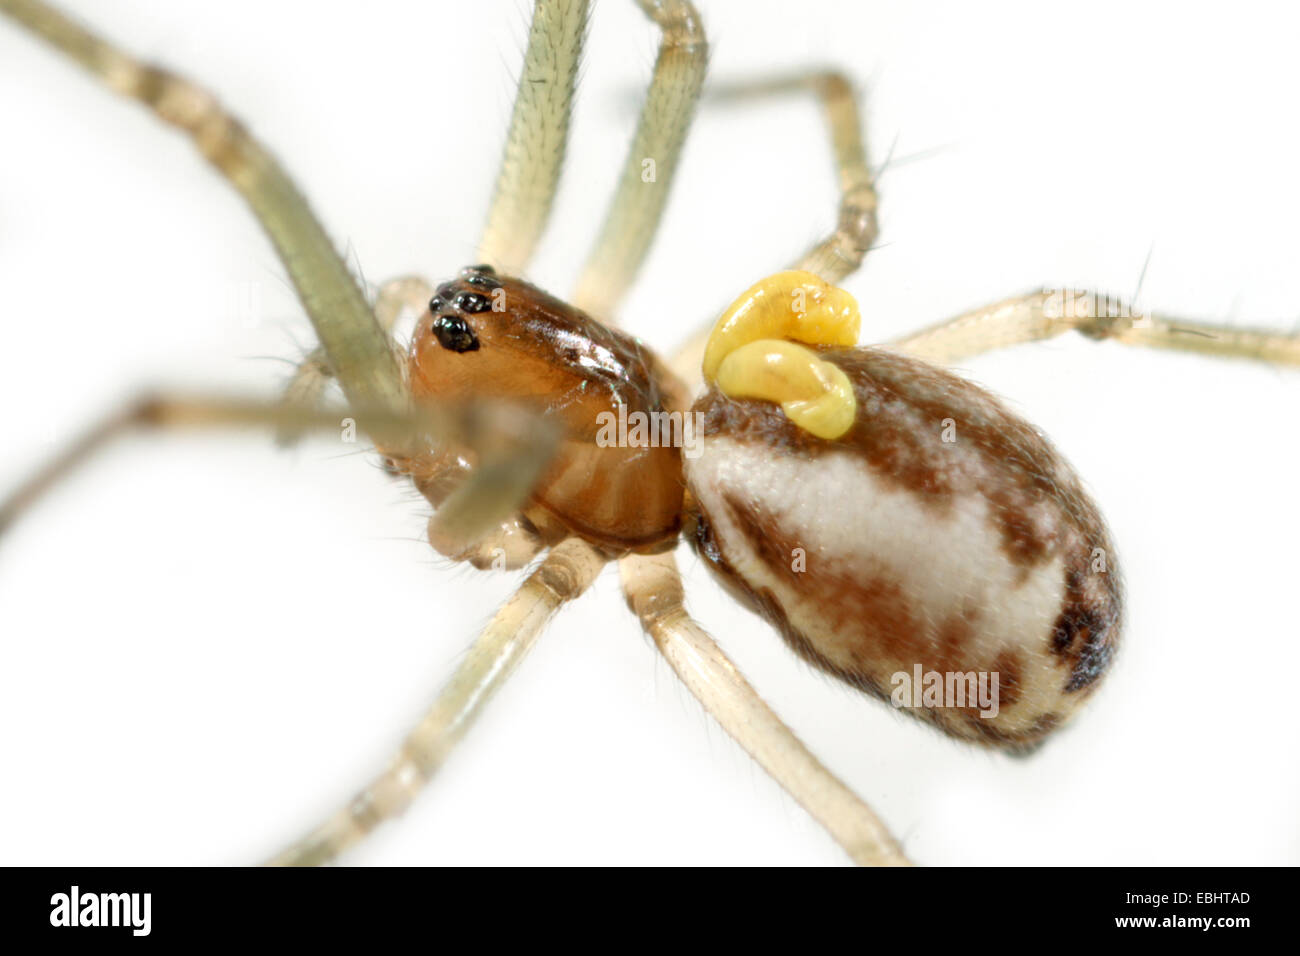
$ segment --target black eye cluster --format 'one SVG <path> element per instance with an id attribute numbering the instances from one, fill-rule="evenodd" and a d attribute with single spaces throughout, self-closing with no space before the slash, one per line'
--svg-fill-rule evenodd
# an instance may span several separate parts
<path id="1" fill-rule="evenodd" d="M 480 346 L 479 340 L 463 315 L 487 312 L 492 308 L 490 293 L 501 287 L 492 266 L 479 265 L 463 269 L 460 280 L 446 283 L 438 287 L 436 295 L 430 300 L 429 307 L 435 318 L 431 329 L 442 347 L 458 353 L 478 350 Z"/>

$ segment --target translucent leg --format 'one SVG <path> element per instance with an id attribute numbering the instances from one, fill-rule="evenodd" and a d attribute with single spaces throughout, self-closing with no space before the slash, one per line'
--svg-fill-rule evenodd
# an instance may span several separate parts
<path id="1" fill-rule="evenodd" d="M 432 547 L 441 554 L 455 562 L 465 562 L 481 570 L 513 570 L 523 567 L 539 553 L 543 546 L 542 541 L 520 516 L 511 517 L 482 536 L 466 541 L 465 536 L 447 535 L 439 517 L 446 511 L 448 498 L 467 482 L 473 479 L 474 470 L 467 465 L 457 449 L 429 456 L 411 464 L 407 469 L 412 475 L 419 490 L 438 510 L 429 522 L 428 539 Z"/>
<path id="2" fill-rule="evenodd" d="M 602 227 L 581 274 L 573 300 L 575 305 L 605 321 L 613 321 L 618 305 L 640 269 L 657 230 L 704 79 L 707 62 L 707 45 L 704 29 L 692 4 L 686 0 L 637 0 L 646 14 L 662 31 L 662 39 L 651 82 L 634 137 L 626 157 L 616 191 Z"/>
<path id="3" fill-rule="evenodd" d="M 485 570 L 513 570 L 524 566 L 540 552 L 541 543 L 518 518 L 511 518 L 468 544 L 462 534 L 445 537 L 443 522 L 453 509 L 442 508 L 448 496 L 470 479 L 470 471 L 457 455 L 422 458 L 418 466 L 412 466 L 422 490 L 440 510 L 430 522 L 429 537 L 431 545 L 446 557 Z M 389 333 L 405 310 L 422 313 L 433 293 L 432 285 L 421 276 L 405 276 L 386 281 L 380 288 L 373 310 L 382 328 Z M 333 376 L 322 350 L 316 348 L 299 364 L 283 395 L 284 404 L 301 407 L 318 407 Z M 280 445 L 289 445 L 302 434 L 297 430 L 280 430 L 277 436 Z"/>
<path id="4" fill-rule="evenodd" d="M 619 562 L 624 591 L 629 605 L 674 671 L 720 725 L 831 834 L 855 862 L 864 865 L 910 865 L 900 846 L 872 810 L 818 760 L 767 705 L 708 634 L 690 618 L 683 605 L 682 583 L 672 554 L 629 557 Z"/>
<path id="5" fill-rule="evenodd" d="M 840 191 L 838 220 L 835 229 L 793 264 L 792 268 L 813 272 L 833 284 L 837 284 L 858 269 L 878 235 L 877 209 L 878 199 L 862 136 L 862 124 L 855 92 L 848 78 L 836 71 L 819 71 L 752 83 L 727 84 L 713 89 L 709 98 L 721 101 L 737 101 L 793 93 L 813 93 L 821 102 L 826 118 Z"/>
<path id="6" fill-rule="evenodd" d="M 404 742 L 389 766 L 347 805 L 303 838 L 269 861 L 272 865 L 319 865 L 330 861 L 358 842 L 381 823 L 402 813 L 438 770 L 490 698 L 509 677 L 532 646 L 545 624 L 563 604 L 578 596 L 593 582 L 605 560 L 591 547 L 573 538 L 558 544 L 489 623 L 438 697 Z"/>
<path id="7" fill-rule="evenodd" d="M 479 259 L 510 275 L 521 274 L 532 256 L 549 217 L 566 148 L 574 90 L 588 16 L 588 0 L 537 0 L 505 149 L 485 230 L 479 246 Z"/>
<path id="8" fill-rule="evenodd" d="M 856 94 L 848 79 L 837 71 L 816 71 L 769 80 L 725 84 L 712 88 L 709 100 L 737 102 L 793 93 L 813 93 L 821 102 L 827 121 L 840 194 L 837 224 L 833 231 L 793 263 L 790 268 L 810 271 L 836 285 L 858 269 L 878 235 L 877 209 L 878 201 L 862 134 L 862 125 Z M 671 363 L 673 370 L 691 384 L 699 383 L 700 363 L 713 322 L 712 318 L 681 347 Z"/>
<path id="9" fill-rule="evenodd" d="M 205 90 L 161 68 L 139 62 L 64 15 L 36 0 L 0 0 L 0 10 L 90 71 L 112 89 L 141 102 L 163 120 L 187 134 L 199 150 L 248 202 L 279 254 L 350 403 L 360 407 L 399 407 L 407 400 L 399 366 L 358 285 L 295 185 L 270 154 Z"/>
<path id="10" fill-rule="evenodd" d="M 462 543 L 444 541 L 436 524 L 436 516 L 430 521 L 429 536 L 430 544 L 444 556 L 454 561 L 467 563 L 480 570 L 515 570 L 528 564 L 542 550 L 543 542 L 526 527 L 520 518 L 511 518 L 472 543 L 467 547 Z"/>
<path id="11" fill-rule="evenodd" d="M 447 499 L 433 521 L 438 535 L 466 547 L 515 513 L 550 460 L 560 436 L 542 419 L 512 406 L 481 404 L 398 412 L 388 408 L 342 411 L 222 398 L 161 395 L 136 400 L 103 419 L 0 502 L 0 533 L 56 483 L 111 441 L 135 429 L 261 426 L 298 430 L 346 431 L 350 426 L 366 430 L 381 443 L 386 440 L 403 447 L 413 442 L 426 445 L 447 442 L 473 449 L 481 463 Z"/>
<path id="12" fill-rule="evenodd" d="M 1300 366 L 1300 336 L 1198 322 L 1137 312 L 1115 298 L 1078 290 L 1048 290 L 1010 298 L 960 315 L 889 343 L 891 347 L 940 364 L 950 363 L 1005 346 L 1048 339 L 1072 330 L 1095 340 L 1111 339 L 1125 344 L 1198 353 L 1211 356 L 1248 359 Z"/>
<path id="13" fill-rule="evenodd" d="M 389 335 L 404 310 L 411 309 L 418 315 L 425 309 L 434 289 L 427 280 L 417 276 L 405 276 L 386 281 L 380 288 L 373 311 L 380 328 Z M 334 376 L 324 349 L 317 346 L 299 363 L 283 394 L 285 404 L 310 407 L 320 403 L 330 382 Z M 276 438 L 283 447 L 291 443 L 292 433 L 282 431 Z"/>

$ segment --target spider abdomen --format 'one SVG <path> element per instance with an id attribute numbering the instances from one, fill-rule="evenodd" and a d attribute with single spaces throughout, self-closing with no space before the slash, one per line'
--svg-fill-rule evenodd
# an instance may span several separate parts
<path id="1" fill-rule="evenodd" d="M 878 349 L 820 349 L 818 354 L 847 373 L 858 406 L 851 430 L 835 440 L 820 439 L 789 421 L 779 406 L 766 401 L 729 398 L 714 386 L 694 406 L 701 415 L 702 454 L 685 462 L 685 474 L 698 508 L 696 543 L 702 555 L 735 595 L 771 620 L 795 650 L 817 667 L 871 694 L 887 699 L 956 737 L 1018 749 L 1035 743 L 1070 716 L 1097 685 L 1118 644 L 1122 594 L 1105 525 L 1071 468 L 1042 435 L 977 386 L 923 362 Z"/>
<path id="2" fill-rule="evenodd" d="M 412 338 L 409 363 L 411 389 L 414 397 L 456 401 L 487 397 L 516 400 L 536 406 L 562 423 L 566 436 L 553 462 L 532 493 L 525 514 L 549 543 L 571 533 L 612 551 L 652 551 L 671 545 L 679 533 L 684 489 L 680 463 L 681 447 L 647 428 L 650 422 L 681 421 L 686 400 L 681 383 L 646 349 L 629 336 L 610 329 L 579 310 L 520 279 L 497 275 L 492 269 L 482 266 L 465 269 L 457 279 L 439 286 Z"/>

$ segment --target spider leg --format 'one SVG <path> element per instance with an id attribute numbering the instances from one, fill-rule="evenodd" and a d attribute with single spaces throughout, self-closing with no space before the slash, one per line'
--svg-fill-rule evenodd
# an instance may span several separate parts
<path id="1" fill-rule="evenodd" d="M 588 0 L 537 0 L 505 148 L 485 229 L 479 245 L 479 259 L 510 275 L 520 274 L 532 256 L 549 217 L 565 153 L 575 84 L 588 18 Z"/>
<path id="2" fill-rule="evenodd" d="M 638 273 L 657 231 L 705 76 L 708 50 L 704 29 L 694 6 L 687 0 L 637 0 L 643 11 L 662 30 L 661 44 L 639 122 L 602 227 L 582 270 L 572 303 L 604 321 L 612 321 L 618 305 Z"/>
<path id="3" fill-rule="evenodd" d="M 869 806 L 825 767 L 764 702 L 707 633 L 684 610 L 682 580 L 672 555 L 625 557 L 620 562 L 624 593 L 631 607 L 679 677 L 732 737 L 819 822 L 858 864 L 910 865 L 900 846 Z M 861 136 L 861 126 L 854 91 L 844 76 L 830 70 L 771 81 L 720 88 L 718 95 L 731 99 L 808 89 L 820 96 L 827 114 L 841 188 L 839 223 L 834 232 L 807 252 L 793 267 L 819 273 L 829 281 L 839 281 L 857 269 L 876 236 L 876 195 Z M 700 382 L 703 353 L 713 324 L 712 319 L 671 357 L 670 367 L 689 384 Z"/>
<path id="4" fill-rule="evenodd" d="M 857 94 L 847 77 L 835 70 L 816 70 L 768 80 L 722 84 L 709 90 L 709 101 L 737 102 L 792 93 L 812 93 L 819 99 L 826 118 L 840 191 L 837 223 L 834 230 L 788 267 L 815 273 L 835 285 L 856 271 L 878 236 L 877 197 L 873 175 L 869 167 Z M 712 324 L 712 318 L 680 348 L 671 363 L 673 370 L 690 384 L 700 381 L 700 364 Z"/>
<path id="5" fill-rule="evenodd" d="M 559 438 L 550 424 L 516 406 L 486 403 L 396 411 L 388 406 L 352 410 L 328 409 L 214 397 L 156 395 L 129 402 L 92 427 L 0 502 L 0 533 L 53 486 L 113 440 L 136 429 L 268 426 L 297 431 L 361 429 L 374 438 L 381 448 L 445 442 L 472 449 L 480 463 L 447 498 L 430 525 L 443 539 L 466 546 L 513 515 L 551 458 Z"/>
<path id="6" fill-rule="evenodd" d="M 1166 316 L 1138 313 L 1112 297 L 1076 290 L 1040 291 L 1003 300 L 968 312 L 891 342 L 889 346 L 936 363 L 950 363 L 1005 346 L 1048 339 L 1072 330 L 1095 340 L 1113 340 L 1125 344 L 1198 353 L 1217 357 L 1249 359 L 1300 366 L 1300 335 L 1190 321 Z"/>
<path id="7" fill-rule="evenodd" d="M 246 200 L 276 249 L 313 324 L 322 345 L 350 403 L 360 407 L 401 406 L 406 400 L 405 387 L 387 336 L 376 321 L 359 286 L 296 186 L 279 164 L 208 91 L 160 67 L 142 63 L 39 0 L 0 0 L 1 11 L 97 76 L 113 90 L 141 102 L 163 120 L 188 135 L 199 150 Z"/>
<path id="8" fill-rule="evenodd" d="M 518 516 L 509 519 L 479 538 L 475 539 L 467 546 L 454 538 L 446 540 L 441 528 L 436 527 L 436 516 L 431 520 L 428 536 L 431 545 L 444 556 L 456 562 L 465 562 L 480 570 L 514 570 L 524 567 L 542 550 L 543 543 L 537 535 L 528 529 Z"/>
<path id="9" fill-rule="evenodd" d="M 416 276 L 405 276 L 389 280 L 381 285 L 373 309 L 377 321 L 384 332 L 389 335 L 405 309 L 412 309 L 417 315 L 425 309 L 434 289 L 426 279 Z M 283 393 L 283 401 L 288 405 L 312 406 L 320 403 L 329 384 L 334 376 L 324 349 L 318 346 L 309 352 L 297 366 Z M 281 431 L 277 436 L 277 442 L 283 447 L 290 445 L 298 433 Z"/>
<path id="10" fill-rule="evenodd" d="M 820 100 L 826 119 L 840 191 L 838 217 L 835 229 L 806 252 L 791 268 L 813 272 L 833 284 L 839 284 L 859 268 L 878 235 L 878 198 L 863 139 L 860 112 L 854 88 L 846 76 L 836 70 L 818 70 L 769 80 L 721 85 L 711 90 L 709 99 L 738 102 L 768 96 L 811 92 Z"/>
<path id="11" fill-rule="evenodd" d="M 423 456 L 403 469 L 411 472 L 421 490 L 439 509 L 429 523 L 430 544 L 443 555 L 457 562 L 466 562 L 479 569 L 514 570 L 523 567 L 538 554 L 542 546 L 537 536 L 527 529 L 519 517 L 512 517 L 481 535 L 446 525 L 453 516 L 471 516 L 481 508 L 471 502 L 447 500 L 462 487 L 476 488 L 474 495 L 488 495 L 487 505 L 491 506 L 494 494 L 512 495 L 512 491 L 493 492 L 480 475 L 476 484 L 465 485 L 473 478 L 470 470 L 457 454 Z M 389 280 L 380 287 L 374 306 L 375 315 L 384 331 L 390 332 L 404 311 L 423 312 L 433 293 L 433 286 L 421 276 L 405 276 Z M 283 404 L 300 407 L 318 407 L 333 375 L 322 350 L 318 346 L 299 365 L 281 397 Z M 277 441 L 282 446 L 292 445 L 300 436 L 301 430 L 283 427 L 277 431 Z"/>
<path id="12" fill-rule="evenodd" d="M 674 671 L 692 693 L 727 732 L 829 832 L 855 862 L 864 865 L 911 865 L 897 842 L 868 805 L 831 773 L 807 748 L 761 698 L 711 637 L 690 617 L 683 605 L 683 584 L 672 554 L 625 557 L 619 564 L 627 602 Z"/>
<path id="13" fill-rule="evenodd" d="M 330 861 L 362 839 L 379 824 L 400 814 L 433 776 L 494 693 L 501 687 L 536 641 L 543 627 L 561 606 L 577 597 L 593 582 L 606 559 L 588 545 L 572 537 L 556 545 L 484 629 L 436 700 L 405 740 L 388 767 L 344 807 L 311 832 L 268 862 L 274 865 L 319 865 Z"/>
<path id="14" fill-rule="evenodd" d="M 514 515 L 480 536 L 449 533 L 440 516 L 448 513 L 456 507 L 453 497 L 467 482 L 475 481 L 475 471 L 481 464 L 471 467 L 457 450 L 449 449 L 443 452 L 423 456 L 399 466 L 400 470 L 409 473 L 417 489 L 437 510 L 428 525 L 428 540 L 432 547 L 442 555 L 456 562 L 466 562 L 481 570 L 513 570 L 526 566 L 542 549 L 543 541 L 520 515 Z M 509 480 L 509 472 L 504 477 Z"/>

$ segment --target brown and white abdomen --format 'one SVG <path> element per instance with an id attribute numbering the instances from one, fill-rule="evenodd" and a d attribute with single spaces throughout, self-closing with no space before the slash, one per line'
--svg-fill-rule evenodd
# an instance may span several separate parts
<path id="1" fill-rule="evenodd" d="M 714 386 L 694 405 L 702 424 L 701 454 L 684 460 L 685 475 L 697 508 L 697 546 L 707 562 L 737 596 L 771 620 L 796 651 L 819 668 L 869 693 L 899 702 L 953 736 L 1017 749 L 1033 744 L 1069 717 L 1098 684 L 1118 644 L 1122 592 L 1104 522 L 1071 468 L 1042 435 L 977 386 L 923 362 L 878 349 L 820 349 L 817 355 L 848 374 L 857 408 L 851 429 L 835 440 L 819 438 L 791 422 L 778 405 L 762 400 L 729 398 Z M 915 678 L 934 684 L 934 673 L 949 689 L 981 674 L 996 675 L 996 705 L 925 695 Z"/>

